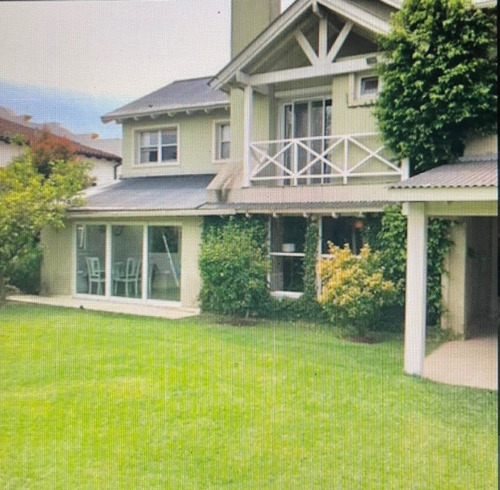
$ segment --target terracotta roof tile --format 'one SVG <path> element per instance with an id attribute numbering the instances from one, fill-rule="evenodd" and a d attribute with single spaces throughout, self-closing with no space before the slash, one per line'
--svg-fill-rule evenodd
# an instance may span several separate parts
<path id="1" fill-rule="evenodd" d="M 10 143 L 13 137 L 19 135 L 24 136 L 29 145 L 41 131 L 40 129 L 29 127 L 7 119 L 0 117 L 0 141 L 4 141 Z M 122 160 L 119 156 L 90 147 L 69 139 L 77 148 L 76 153 L 83 156 L 120 162 Z"/>

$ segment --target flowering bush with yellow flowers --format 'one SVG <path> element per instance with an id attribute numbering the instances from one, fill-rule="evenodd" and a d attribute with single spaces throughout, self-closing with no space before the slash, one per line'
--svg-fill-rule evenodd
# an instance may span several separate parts
<path id="1" fill-rule="evenodd" d="M 324 309 L 332 323 L 355 335 L 364 335 L 367 331 L 376 328 L 385 307 L 393 304 L 396 298 L 396 289 L 392 281 L 384 279 L 379 254 L 371 251 L 368 245 L 363 246 L 359 255 L 355 255 L 346 244 L 343 248 L 329 244 L 329 257 L 321 260 L 317 263 L 319 277 L 321 278 L 321 292 L 318 300 Z"/>

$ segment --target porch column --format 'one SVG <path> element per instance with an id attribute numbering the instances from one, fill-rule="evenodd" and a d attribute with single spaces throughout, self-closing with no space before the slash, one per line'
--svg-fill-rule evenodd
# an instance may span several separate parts
<path id="1" fill-rule="evenodd" d="M 407 203 L 407 256 L 406 289 L 405 331 L 404 350 L 404 369 L 406 373 L 413 375 L 421 375 L 425 353 L 426 319 L 426 294 L 427 272 L 427 220 L 424 203 Z"/>
<path id="2" fill-rule="evenodd" d="M 244 117 L 243 140 L 243 158 L 245 182 L 246 187 L 250 187 L 251 163 L 251 155 L 250 146 L 252 135 L 253 113 L 252 115 L 253 107 L 253 87 L 249 85 L 244 86 Z"/>

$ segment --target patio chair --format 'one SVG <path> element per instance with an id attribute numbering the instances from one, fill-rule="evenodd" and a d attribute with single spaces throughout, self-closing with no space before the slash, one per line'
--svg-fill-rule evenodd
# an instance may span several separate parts
<path id="1" fill-rule="evenodd" d="M 101 268 L 100 263 L 100 259 L 97 257 L 86 257 L 87 270 L 88 284 L 88 293 L 92 295 L 93 284 L 96 284 L 96 294 L 101 295 L 103 294 L 103 286 L 105 282 L 104 272 Z"/>
<path id="2" fill-rule="evenodd" d="M 134 285 L 134 295 L 138 297 L 141 278 L 142 262 L 139 258 L 128 257 L 124 269 L 122 267 L 121 272 L 115 273 L 113 278 L 114 284 L 114 294 L 117 295 L 119 284 L 124 284 L 125 294 L 128 298 L 130 295 L 130 285 Z"/>

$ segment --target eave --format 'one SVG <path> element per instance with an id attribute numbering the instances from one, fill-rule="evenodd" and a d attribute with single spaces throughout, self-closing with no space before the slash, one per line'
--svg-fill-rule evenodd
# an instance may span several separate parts
<path id="1" fill-rule="evenodd" d="M 216 110 L 230 110 L 230 103 L 226 103 L 224 104 L 210 104 L 191 106 L 184 106 L 165 108 L 153 111 L 133 112 L 114 115 L 106 115 L 101 117 L 102 122 L 106 123 L 112 121 L 116 121 L 117 123 L 121 123 L 126 120 L 133 120 L 137 121 L 140 119 L 146 118 L 155 119 L 162 116 L 167 116 L 172 117 L 184 113 L 187 115 L 197 112 L 202 111 L 207 113 Z"/>

